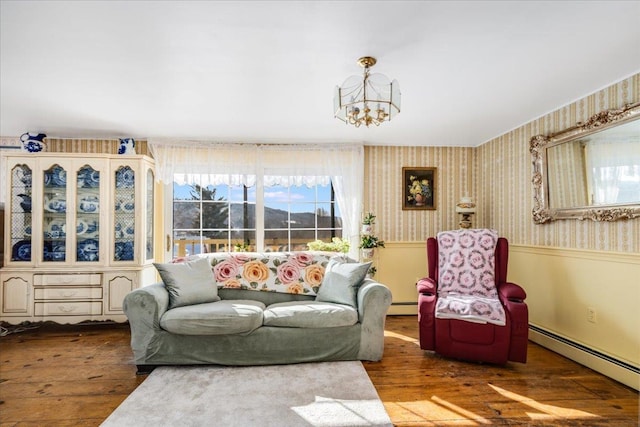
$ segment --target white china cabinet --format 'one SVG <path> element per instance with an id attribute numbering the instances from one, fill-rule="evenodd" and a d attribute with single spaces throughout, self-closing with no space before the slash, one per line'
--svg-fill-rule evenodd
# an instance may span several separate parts
<path id="1" fill-rule="evenodd" d="M 156 281 L 153 266 L 153 247 L 154 167 L 152 158 L 139 155 L 123 155 L 60 153 L 6 153 L 6 173 L 2 181 L 6 184 L 4 266 L 0 271 L 0 320 L 13 324 L 25 321 L 54 321 L 60 323 L 75 323 L 87 321 L 126 321 L 122 306 L 124 296 L 133 289 Z"/>

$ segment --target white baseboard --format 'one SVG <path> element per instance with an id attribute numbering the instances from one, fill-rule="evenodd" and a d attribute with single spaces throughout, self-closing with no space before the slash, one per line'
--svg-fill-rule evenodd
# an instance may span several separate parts
<path id="1" fill-rule="evenodd" d="M 389 315 L 418 315 L 418 308 L 417 303 L 413 302 L 408 302 L 406 303 L 392 303 L 387 313 Z"/>
<path id="2" fill-rule="evenodd" d="M 596 371 L 621 383 L 636 390 L 640 390 L 640 368 L 601 353 L 587 348 L 579 344 L 536 326 L 530 325 L 529 334 L 529 340 Z"/>

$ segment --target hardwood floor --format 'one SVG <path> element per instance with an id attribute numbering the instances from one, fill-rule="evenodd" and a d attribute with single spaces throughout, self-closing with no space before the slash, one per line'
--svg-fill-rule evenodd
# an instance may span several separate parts
<path id="1" fill-rule="evenodd" d="M 528 364 L 510 363 L 502 367 L 454 361 L 420 350 L 417 341 L 417 321 L 415 316 L 388 316 L 384 359 L 380 362 L 364 362 L 365 367 L 395 426 L 485 426 L 507 425 L 544 426 L 638 426 L 638 392 L 530 342 Z M 97 426 L 147 377 L 136 376 L 129 344 L 129 330 L 126 324 L 63 325 L 45 324 L 38 328 L 10 334 L 0 338 L 0 426 Z"/>
<path id="2" fill-rule="evenodd" d="M 526 364 L 510 363 L 503 367 L 449 360 L 419 349 L 416 317 L 389 316 L 387 320 L 384 359 L 378 363 L 363 363 L 395 426 L 493 426 L 512 425 L 535 426 L 638 426 L 639 395 L 636 391 L 531 342 L 528 349 L 528 360 Z"/>

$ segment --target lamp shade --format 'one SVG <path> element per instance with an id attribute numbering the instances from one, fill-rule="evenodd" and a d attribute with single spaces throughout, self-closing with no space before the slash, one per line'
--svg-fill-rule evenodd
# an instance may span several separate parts
<path id="1" fill-rule="evenodd" d="M 456 204 L 456 212 L 458 213 L 467 214 L 471 214 L 475 213 L 476 209 L 476 205 L 473 201 L 471 197 L 466 196 L 462 197 L 461 197 L 460 201 Z"/>

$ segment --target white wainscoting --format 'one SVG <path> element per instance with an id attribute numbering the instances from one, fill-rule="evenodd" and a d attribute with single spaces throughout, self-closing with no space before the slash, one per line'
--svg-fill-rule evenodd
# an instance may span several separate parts
<path id="1" fill-rule="evenodd" d="M 625 253 L 518 245 L 510 245 L 509 280 L 522 285 L 527 293 L 527 302 L 529 309 L 530 339 L 539 344 L 634 388 L 639 389 L 640 378 L 640 254 Z M 595 312 L 595 319 L 590 319 L 590 313 Z"/>

